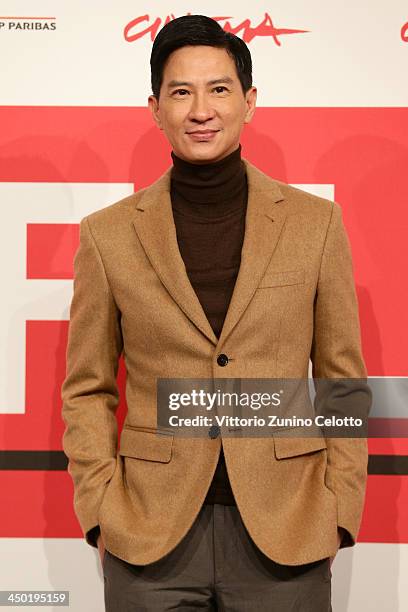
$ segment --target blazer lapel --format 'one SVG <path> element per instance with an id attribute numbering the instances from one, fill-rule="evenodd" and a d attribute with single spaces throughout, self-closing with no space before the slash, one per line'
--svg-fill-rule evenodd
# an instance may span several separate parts
<path id="1" fill-rule="evenodd" d="M 214 333 L 188 277 L 185 266 L 178 247 L 176 230 L 173 217 L 170 195 L 170 182 L 171 166 L 161 177 L 145 190 L 136 208 L 133 218 L 133 224 L 145 252 L 161 281 L 175 301 L 187 316 L 213 344 L 217 345 L 217 338 Z"/>
<path id="2" fill-rule="evenodd" d="M 268 265 L 279 239 L 287 214 L 283 203 L 284 197 L 277 183 L 249 162 L 243 158 L 247 168 L 248 190 L 248 199 L 244 240 L 241 253 L 241 263 L 235 286 L 219 340 L 220 347 L 238 322 L 247 307 L 257 288 Z"/>
<path id="3" fill-rule="evenodd" d="M 135 209 L 132 222 L 145 252 L 161 281 L 176 302 L 186 315 L 214 345 L 222 344 L 238 322 L 250 301 L 268 264 L 279 238 L 286 215 L 283 205 L 276 205 L 284 199 L 277 183 L 243 158 L 247 170 L 248 188 L 248 198 L 245 233 L 241 256 L 241 265 L 220 338 L 216 337 L 188 277 L 185 266 L 178 247 L 176 230 L 173 217 L 170 195 L 170 185 L 171 167 L 166 170 L 164 174 L 143 192 Z"/>

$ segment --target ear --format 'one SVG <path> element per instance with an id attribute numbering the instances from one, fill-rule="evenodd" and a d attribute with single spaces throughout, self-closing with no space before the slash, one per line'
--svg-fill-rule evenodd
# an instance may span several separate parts
<path id="1" fill-rule="evenodd" d="M 244 123 L 250 123 L 254 114 L 256 106 L 257 92 L 257 87 L 251 87 L 251 89 L 247 92 L 245 97 L 246 101 L 246 105 L 247 107 L 245 116 Z"/>
<path id="2" fill-rule="evenodd" d="M 148 106 L 152 114 L 154 120 L 156 124 L 161 130 L 163 129 L 161 123 L 160 117 L 159 104 L 157 99 L 155 95 L 150 95 L 148 98 Z"/>

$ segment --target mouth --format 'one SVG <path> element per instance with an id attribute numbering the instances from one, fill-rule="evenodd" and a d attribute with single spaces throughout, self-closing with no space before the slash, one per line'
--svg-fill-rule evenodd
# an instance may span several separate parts
<path id="1" fill-rule="evenodd" d="M 212 140 L 219 131 L 220 130 L 196 130 L 198 131 L 191 132 L 187 132 L 187 135 L 193 140 L 198 142 L 200 141 L 204 141 L 204 142 Z"/>

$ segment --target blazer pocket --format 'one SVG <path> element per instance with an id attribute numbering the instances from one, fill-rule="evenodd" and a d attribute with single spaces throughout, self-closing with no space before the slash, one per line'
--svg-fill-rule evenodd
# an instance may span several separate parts
<path id="1" fill-rule="evenodd" d="M 293 270 L 283 271 L 272 270 L 266 273 L 260 282 L 257 288 L 272 287 L 283 286 L 301 284 L 305 282 L 305 273 L 304 269 L 297 269 Z"/>
<path id="2" fill-rule="evenodd" d="M 145 428 L 138 429 L 124 426 L 121 433 L 119 455 L 129 457 L 151 461 L 166 463 L 170 462 L 172 454 L 174 434 L 169 433 L 158 430 L 153 430 L 149 431 Z"/>
<path id="3" fill-rule="evenodd" d="M 288 437 L 283 437 L 273 436 L 274 440 L 274 445 L 275 455 L 277 459 L 283 459 L 303 455 L 322 450 L 327 448 L 326 440 L 322 437 L 313 438 L 313 437 L 306 438 Z"/>

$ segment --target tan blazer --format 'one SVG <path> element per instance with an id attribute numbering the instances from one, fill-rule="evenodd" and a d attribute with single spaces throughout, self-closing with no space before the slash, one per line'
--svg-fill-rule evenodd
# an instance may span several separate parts
<path id="1" fill-rule="evenodd" d="M 99 523 L 107 550 L 132 564 L 150 564 L 172 550 L 190 528 L 201 507 L 213 477 L 221 447 L 221 438 L 182 438 L 176 435 L 157 435 L 156 378 L 307 378 L 310 357 L 315 377 L 366 377 L 361 350 L 359 321 L 350 250 L 339 205 L 272 179 L 245 159 L 248 182 L 248 204 L 241 265 L 222 333 L 218 341 L 189 281 L 177 244 L 170 197 L 170 168 L 150 186 L 83 218 L 80 224 L 80 245 L 74 260 L 74 292 L 71 305 L 66 377 L 62 387 L 63 417 L 66 426 L 63 443 L 74 485 L 74 508 L 84 534 Z M 337 549 L 337 526 L 347 529 L 352 539 L 344 545 L 355 544 L 363 508 L 367 470 L 367 439 L 269 437 L 224 437 L 222 442 L 230 481 L 244 524 L 258 547 L 277 563 L 295 565 L 334 555 Z M 123 350 L 127 373 L 126 396 L 128 409 L 118 449 L 116 411 L 118 396 L 116 381 L 118 360 Z M 226 368 L 216 363 L 220 352 L 230 357 Z"/>

